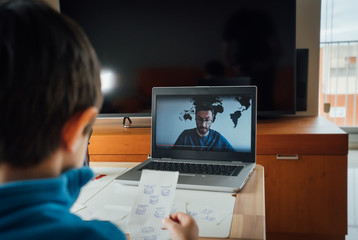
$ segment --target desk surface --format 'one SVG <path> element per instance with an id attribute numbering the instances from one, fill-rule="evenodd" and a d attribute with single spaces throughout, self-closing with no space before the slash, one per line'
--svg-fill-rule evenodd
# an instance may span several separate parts
<path id="1" fill-rule="evenodd" d="M 245 186 L 236 196 L 236 200 L 230 235 L 230 239 L 266 239 L 265 228 L 265 207 L 264 184 L 264 169 L 261 165 L 257 165 Z M 132 162 L 92 162 L 89 164 L 93 167 L 121 167 L 126 168 L 135 166 L 140 163 Z M 207 239 L 213 239 L 212 237 Z"/>

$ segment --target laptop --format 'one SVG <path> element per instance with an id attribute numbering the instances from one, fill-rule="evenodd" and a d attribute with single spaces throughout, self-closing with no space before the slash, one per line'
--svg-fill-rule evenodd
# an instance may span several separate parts
<path id="1" fill-rule="evenodd" d="M 152 125 L 151 154 L 147 160 L 116 178 L 121 184 L 138 185 L 142 169 L 148 169 L 170 171 L 179 171 L 179 176 L 177 188 L 226 192 L 237 192 L 241 190 L 255 167 L 256 161 L 256 135 L 257 113 L 256 104 L 257 90 L 255 86 L 205 86 L 201 87 L 154 87 L 152 91 Z"/>

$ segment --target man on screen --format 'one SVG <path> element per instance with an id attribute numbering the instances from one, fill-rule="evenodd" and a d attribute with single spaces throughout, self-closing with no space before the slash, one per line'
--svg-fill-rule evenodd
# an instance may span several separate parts
<path id="1" fill-rule="evenodd" d="M 184 130 L 180 135 L 174 144 L 173 149 L 203 150 L 228 151 L 234 151 L 234 150 L 230 143 L 218 132 L 210 128 L 212 123 L 215 119 L 215 113 L 211 104 L 207 102 L 202 102 L 196 106 L 195 118 L 196 124 L 196 128 Z"/>

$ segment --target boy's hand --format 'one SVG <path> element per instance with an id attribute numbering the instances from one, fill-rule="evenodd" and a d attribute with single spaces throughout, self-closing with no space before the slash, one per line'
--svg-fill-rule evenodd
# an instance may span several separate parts
<path id="1" fill-rule="evenodd" d="M 181 212 L 177 212 L 175 213 L 170 215 L 170 218 L 164 218 L 162 221 L 163 225 L 169 230 L 171 237 L 171 239 L 176 240 L 191 240 L 198 239 L 198 227 L 194 219 L 192 218 L 188 215 Z"/>

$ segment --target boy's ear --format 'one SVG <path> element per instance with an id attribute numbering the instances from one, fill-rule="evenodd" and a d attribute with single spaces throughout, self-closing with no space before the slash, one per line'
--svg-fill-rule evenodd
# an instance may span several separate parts
<path id="1" fill-rule="evenodd" d="M 71 117 L 65 124 L 62 130 L 62 145 L 65 149 L 66 150 L 70 152 L 75 152 L 75 151 L 79 146 L 81 138 L 83 135 L 84 130 L 87 125 L 93 120 L 94 120 L 98 113 L 98 108 L 94 107 L 90 107 L 86 109 L 86 110 L 78 112 Z"/>

